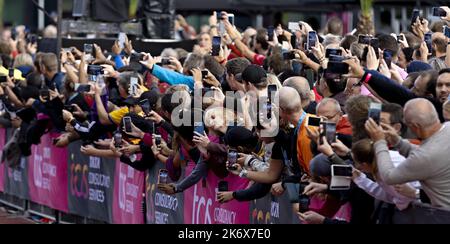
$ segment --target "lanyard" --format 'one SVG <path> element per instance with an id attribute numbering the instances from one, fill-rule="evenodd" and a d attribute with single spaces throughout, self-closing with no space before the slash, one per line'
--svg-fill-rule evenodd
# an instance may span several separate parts
<path id="1" fill-rule="evenodd" d="M 304 111 L 299 121 L 295 130 L 294 134 L 298 136 L 298 131 L 299 133 L 300 128 L 304 121 L 307 115 L 306 111 L 305 113 Z"/>

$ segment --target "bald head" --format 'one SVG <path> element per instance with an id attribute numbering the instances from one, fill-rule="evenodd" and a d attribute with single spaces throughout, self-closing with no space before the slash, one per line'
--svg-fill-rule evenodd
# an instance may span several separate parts
<path id="1" fill-rule="evenodd" d="M 287 112 L 293 113 L 295 112 L 299 112 L 302 110 L 301 101 L 300 97 L 298 93 L 295 89 L 288 87 L 282 87 L 279 92 L 280 108 L 281 108 Z"/>
<path id="2" fill-rule="evenodd" d="M 284 82 L 283 86 L 292 88 L 296 90 L 300 97 L 303 102 L 311 100 L 310 99 L 310 95 L 311 89 L 308 80 L 303 77 L 297 76 L 299 77 L 292 77 L 284 81 Z"/>
<path id="3" fill-rule="evenodd" d="M 435 108 L 432 103 L 425 99 L 419 98 L 421 99 L 415 99 L 408 102 L 405 106 L 404 112 L 405 116 L 405 120 L 407 124 L 414 124 L 418 126 L 423 129 L 426 129 L 437 124 L 440 124 L 439 116 Z"/>

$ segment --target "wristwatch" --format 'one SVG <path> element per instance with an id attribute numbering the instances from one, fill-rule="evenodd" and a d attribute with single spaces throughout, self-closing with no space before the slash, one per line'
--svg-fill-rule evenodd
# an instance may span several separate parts
<path id="1" fill-rule="evenodd" d="M 243 169 L 239 175 L 239 177 L 243 178 L 247 178 L 248 175 L 248 171 L 245 169 Z"/>

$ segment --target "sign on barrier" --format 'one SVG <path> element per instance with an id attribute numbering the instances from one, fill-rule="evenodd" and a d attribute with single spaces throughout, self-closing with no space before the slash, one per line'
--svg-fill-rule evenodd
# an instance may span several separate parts
<path id="1" fill-rule="evenodd" d="M 114 184 L 113 207 L 112 206 L 114 223 L 119 224 L 144 224 L 144 215 L 142 211 L 144 187 L 145 173 L 133 169 L 133 168 L 118 161 L 116 164 L 116 168 Z"/>
<path id="2" fill-rule="evenodd" d="M 67 151 L 68 150 L 54 147 L 52 143 L 53 138 L 57 138 L 57 134 L 49 134 L 41 137 L 41 145 L 32 147 L 32 156 L 28 159 L 29 187 L 30 200 L 57 210 L 68 212 L 67 179 Z"/>
<path id="3" fill-rule="evenodd" d="M 150 224 L 180 224 L 184 223 L 184 198 L 183 194 L 178 194 L 170 196 L 162 192 L 157 189 L 158 176 L 160 169 L 165 169 L 165 164 L 158 162 L 147 172 L 146 183 L 147 214 L 147 222 Z M 179 180 L 181 181 L 183 177 Z"/>
<path id="4" fill-rule="evenodd" d="M 185 191 L 184 196 L 185 200 L 184 215 L 185 224 L 249 224 L 250 203 L 233 201 L 225 204 L 221 204 L 216 201 L 216 197 L 218 190 L 218 184 L 221 180 L 228 182 L 229 190 L 233 191 L 247 188 L 249 181 L 233 175 L 228 176 L 224 179 L 220 179 L 211 172 L 209 172 L 205 188 L 201 181 L 193 187 Z M 186 170 L 186 175 L 189 175 L 192 171 L 195 165 L 191 163 L 188 166 Z"/>
<path id="5" fill-rule="evenodd" d="M 284 194 L 280 197 L 276 197 L 269 193 L 266 197 L 253 201 L 251 205 L 250 220 L 251 224 L 298 224 L 300 223 L 297 216 L 294 214 L 292 205 L 289 200 L 287 193 Z"/>
<path id="6" fill-rule="evenodd" d="M 112 223 L 112 210 L 114 179 L 115 167 L 116 161 L 113 159 L 107 159 L 95 157 L 91 157 L 84 155 L 80 152 L 81 142 L 76 142 L 69 145 L 68 174 L 68 200 L 69 212 L 81 216 L 93 219 Z"/>

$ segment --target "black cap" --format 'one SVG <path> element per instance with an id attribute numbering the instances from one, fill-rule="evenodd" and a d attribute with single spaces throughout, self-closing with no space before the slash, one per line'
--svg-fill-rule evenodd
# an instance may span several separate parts
<path id="1" fill-rule="evenodd" d="M 124 100 L 124 105 L 129 106 L 129 107 L 134 106 L 139 104 L 139 100 L 133 97 L 129 96 L 128 98 Z"/>
<path id="2" fill-rule="evenodd" d="M 250 65 L 250 66 L 246 68 L 242 74 L 242 80 L 253 84 L 259 84 L 267 81 L 267 73 L 261 66 L 255 65 Z"/>
<path id="3" fill-rule="evenodd" d="M 153 90 L 145 92 L 141 95 L 139 101 L 147 100 L 146 99 L 149 101 L 150 105 L 153 109 L 155 109 L 158 101 L 159 99 L 159 93 Z"/>
<path id="4" fill-rule="evenodd" d="M 16 112 L 17 117 L 19 117 L 22 121 L 26 123 L 30 123 L 32 121 L 36 118 L 36 113 L 34 109 L 30 108 L 23 108 L 25 109 L 21 109 Z"/>
<path id="5" fill-rule="evenodd" d="M 225 143 L 229 146 L 232 147 L 236 147 L 240 146 L 247 147 L 254 147 L 258 144 L 258 139 L 253 132 L 243 127 L 238 126 L 240 127 L 231 127 L 227 132 L 224 138 Z"/>

